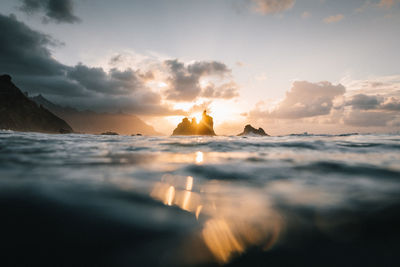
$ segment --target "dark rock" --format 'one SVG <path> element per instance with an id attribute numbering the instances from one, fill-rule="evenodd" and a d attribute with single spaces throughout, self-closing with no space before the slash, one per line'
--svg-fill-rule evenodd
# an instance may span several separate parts
<path id="1" fill-rule="evenodd" d="M 265 132 L 262 128 L 256 129 L 249 124 L 247 125 L 246 125 L 243 132 L 237 135 L 240 136 L 252 135 L 259 136 L 269 136 L 269 135 L 265 133 Z"/>
<path id="2" fill-rule="evenodd" d="M 142 134 L 138 133 L 137 134 L 133 134 L 130 136 L 142 136 Z"/>
<path id="3" fill-rule="evenodd" d="M 214 136 L 216 135 L 213 128 L 213 118 L 207 114 L 205 109 L 202 116 L 202 120 L 198 123 L 197 123 L 195 118 L 193 118 L 191 122 L 190 122 L 188 118 L 184 118 L 181 123 L 179 123 L 177 127 L 174 130 L 172 135 L 205 135 Z"/>
<path id="4" fill-rule="evenodd" d="M 110 131 L 106 132 L 100 134 L 102 135 L 120 135 L 118 133 Z"/>
<path id="5" fill-rule="evenodd" d="M 59 131 L 60 134 L 67 134 L 72 132 L 66 129 L 61 128 Z"/>
<path id="6" fill-rule="evenodd" d="M 10 75 L 6 74 L 2 75 L 0 77 L 0 82 L 9 83 L 11 83 L 12 79 Z"/>
<path id="7" fill-rule="evenodd" d="M 52 133 L 69 133 L 73 132 L 72 128 L 63 120 L 52 113 L 42 106 L 40 106 L 30 99 L 15 86 L 12 82 L 11 76 L 7 75 L 0 75 L 0 129 L 8 129 L 18 131 L 28 131 Z"/>

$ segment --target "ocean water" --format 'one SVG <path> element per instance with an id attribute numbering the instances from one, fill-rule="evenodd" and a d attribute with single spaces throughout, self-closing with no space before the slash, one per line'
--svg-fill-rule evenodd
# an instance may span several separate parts
<path id="1" fill-rule="evenodd" d="M 77 134 L 57 135 L 0 131 L 0 266 L 337 266 L 400 266 L 400 135 L 306 135 L 271 137 L 157 137 L 85 135 Z"/>

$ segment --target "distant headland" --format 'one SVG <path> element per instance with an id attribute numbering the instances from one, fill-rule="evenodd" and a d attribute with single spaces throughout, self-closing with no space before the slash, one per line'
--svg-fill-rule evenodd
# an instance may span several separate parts
<path id="1" fill-rule="evenodd" d="M 27 131 L 51 133 L 69 133 L 73 132 L 71 126 L 62 119 L 58 117 L 41 105 L 39 105 L 30 99 L 16 87 L 12 81 L 11 76 L 4 74 L 6 75 L 0 75 L 0 129 L 8 129 L 18 131 Z"/>
<path id="2" fill-rule="evenodd" d="M 172 135 L 174 136 L 179 135 L 201 135 L 214 136 L 216 135 L 213 128 L 213 118 L 207 114 L 206 110 L 204 110 L 202 115 L 202 119 L 197 123 L 196 119 L 194 117 L 190 123 L 189 118 L 185 117 L 178 125 L 174 130 Z"/>

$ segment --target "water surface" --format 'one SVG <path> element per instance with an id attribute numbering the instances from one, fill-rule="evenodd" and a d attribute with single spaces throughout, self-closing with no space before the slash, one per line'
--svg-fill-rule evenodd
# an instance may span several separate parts
<path id="1" fill-rule="evenodd" d="M 252 137 L 157 137 L 82 135 L 78 134 L 56 135 L 0 131 L 0 202 L 1 214 L 0 233 L 3 265 L 96 266 L 201 266 L 216 265 L 239 266 L 393 266 L 400 264 L 399 250 L 400 158 L 400 135 L 372 135 Z"/>

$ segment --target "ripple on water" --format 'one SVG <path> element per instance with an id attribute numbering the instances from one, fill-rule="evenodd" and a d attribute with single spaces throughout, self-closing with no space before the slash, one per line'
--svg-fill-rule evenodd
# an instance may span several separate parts
<path id="1" fill-rule="evenodd" d="M 369 265 L 376 258 L 396 261 L 400 231 L 390 226 L 390 222 L 399 223 L 398 209 L 400 205 L 400 137 L 396 135 L 348 135 L 288 136 L 261 138 L 249 137 L 144 137 L 83 135 L 79 134 L 54 135 L 0 131 L 0 203 L 3 218 L 8 218 L 7 225 L 0 224 L 2 239 L 32 256 L 20 259 L 20 265 L 28 265 L 28 260 L 39 258 L 49 265 L 61 257 L 68 266 L 78 261 L 88 265 L 116 265 L 161 266 L 227 264 L 247 266 L 261 264 L 292 266 L 299 265 L 325 266 L 319 257 L 309 256 L 312 250 L 325 259 L 344 258 L 350 263 Z M 18 258 L 10 252 L 9 257 Z M 41 256 L 47 250 L 46 257 Z"/>

